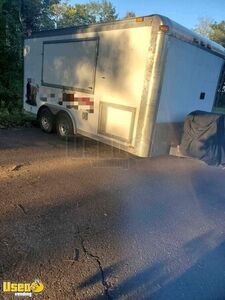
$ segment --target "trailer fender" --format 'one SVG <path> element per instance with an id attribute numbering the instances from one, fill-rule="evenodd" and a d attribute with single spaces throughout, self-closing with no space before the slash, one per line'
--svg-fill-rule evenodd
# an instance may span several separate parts
<path id="1" fill-rule="evenodd" d="M 54 105 L 48 104 L 44 104 L 46 105 L 42 105 L 39 109 L 37 114 L 37 118 L 39 117 L 41 110 L 45 109 L 43 108 L 48 108 L 55 117 L 61 112 L 63 112 L 65 113 L 70 117 L 71 121 L 72 121 L 74 134 L 77 134 L 77 128 L 75 118 L 71 112 L 71 111 L 63 107 L 59 107 Z"/>

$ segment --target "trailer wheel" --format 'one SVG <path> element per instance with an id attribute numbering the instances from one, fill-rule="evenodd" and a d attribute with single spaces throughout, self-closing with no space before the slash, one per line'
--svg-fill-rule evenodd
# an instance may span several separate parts
<path id="1" fill-rule="evenodd" d="M 54 129 L 54 116 L 51 112 L 46 106 L 45 108 L 41 109 L 41 110 L 38 115 L 38 119 L 40 126 L 40 127 L 43 131 L 47 133 L 51 133 Z"/>
<path id="2" fill-rule="evenodd" d="M 65 139 L 72 137 L 74 134 L 73 129 L 73 125 L 71 119 L 67 113 L 61 112 L 59 113 L 58 113 L 56 121 L 56 129 L 57 133 L 60 138 Z"/>

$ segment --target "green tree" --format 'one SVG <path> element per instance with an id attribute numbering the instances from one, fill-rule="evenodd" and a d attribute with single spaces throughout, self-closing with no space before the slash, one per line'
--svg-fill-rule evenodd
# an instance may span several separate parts
<path id="1" fill-rule="evenodd" d="M 52 28 L 59 26 L 77 25 L 111 21 L 117 19 L 118 17 L 116 10 L 110 1 L 104 0 L 97 2 L 93 1 L 86 4 L 81 4 L 69 5 L 66 3 L 61 3 L 61 0 L 0 0 L 0 87 L 0 102 L 4 102 L 9 107 L 15 106 L 21 98 L 23 77 L 22 73 L 23 67 L 23 39 L 33 31 Z"/>
<path id="2" fill-rule="evenodd" d="M 73 26 L 78 25 L 85 25 L 89 24 L 106 22 L 110 22 L 117 19 L 118 15 L 115 8 L 110 1 L 103 0 L 102 2 L 94 1 L 84 4 L 80 4 L 70 5 L 67 3 L 61 3 L 51 6 L 52 13 L 57 27 Z"/>
<path id="3" fill-rule="evenodd" d="M 18 101 L 20 95 L 21 89 L 22 57 L 22 40 L 21 25 L 19 19 L 19 9 L 18 4 L 16 0 L 9 0 L 2 3 L 0 19 L 1 24 L 0 35 L 1 35 L 0 40 L 0 70 L 1 68 L 0 77 L 0 100 L 8 102 Z"/>
<path id="4" fill-rule="evenodd" d="M 198 23 L 195 27 L 194 30 L 195 31 L 200 34 L 206 37 L 209 37 L 211 30 L 212 32 L 212 27 L 211 27 L 214 21 L 210 18 L 206 17 L 202 18 L 199 18 Z"/>
<path id="5" fill-rule="evenodd" d="M 21 22 L 23 26 L 25 32 L 32 31 L 37 31 L 43 29 L 47 29 L 54 28 L 53 14 L 51 8 L 54 5 L 58 4 L 61 0 L 19 0 L 17 1 L 20 6 L 20 10 Z"/>
<path id="6" fill-rule="evenodd" d="M 23 52 L 23 39 L 29 32 L 45 28 L 54 27 L 54 23 L 51 18 L 50 6 L 59 1 L 55 0 L 5 0 L 0 0 L 0 76 L 0 101 L 5 102 L 8 107 L 13 107 L 21 99 L 22 89 Z"/>
<path id="7" fill-rule="evenodd" d="M 128 11 L 124 17 L 124 19 L 136 17 L 136 14 L 132 11 Z"/>
<path id="8" fill-rule="evenodd" d="M 220 44 L 224 47 L 225 47 L 225 22 L 224 20 L 220 22 L 216 22 L 211 19 L 207 18 L 200 18 L 199 21 L 198 25 L 194 28 L 195 31 L 204 36 Z"/>
<path id="9" fill-rule="evenodd" d="M 63 3 L 65 4 L 61 4 L 52 6 L 52 10 L 53 14 L 55 17 L 55 22 L 57 27 L 63 27 L 75 25 L 84 25 L 96 22 L 94 17 L 90 15 L 87 5 L 85 4 L 68 5 L 67 3 Z"/>
<path id="10" fill-rule="evenodd" d="M 112 4 L 110 1 L 104 0 L 101 2 L 97 2 L 97 7 L 98 9 L 96 15 L 96 22 L 100 23 L 103 22 L 111 22 L 117 19 L 118 19 L 118 14 L 116 13 L 116 9 Z M 88 5 L 89 8 L 91 4 L 90 2 L 90 5 Z"/>
<path id="11" fill-rule="evenodd" d="M 211 25 L 212 30 L 209 35 L 209 39 L 210 38 L 220 44 L 224 47 L 225 47 L 225 21 L 222 21 L 218 23 L 216 22 Z"/>

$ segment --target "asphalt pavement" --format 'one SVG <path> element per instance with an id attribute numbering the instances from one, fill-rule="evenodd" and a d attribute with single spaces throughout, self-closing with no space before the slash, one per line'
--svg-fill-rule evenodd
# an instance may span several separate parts
<path id="1" fill-rule="evenodd" d="M 137 158 L 117 149 L 80 137 L 67 142 L 62 141 L 54 134 L 47 135 L 37 128 L 0 130 L 0 279 L 18 282 L 30 282 L 37 278 L 44 283 L 45 288 L 42 294 L 36 295 L 35 299 L 65 300 L 70 299 L 101 299 L 202 300 L 221 300 L 225 298 L 225 171 L 221 168 L 208 166 L 202 162 L 192 159 L 167 156 L 143 159 Z M 0 291 L 0 299 L 12 299 L 12 295 Z"/>

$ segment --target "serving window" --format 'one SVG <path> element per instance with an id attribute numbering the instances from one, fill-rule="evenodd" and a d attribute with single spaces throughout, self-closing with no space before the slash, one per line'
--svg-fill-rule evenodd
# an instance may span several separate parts
<path id="1" fill-rule="evenodd" d="M 85 39 L 64 40 L 48 41 L 43 43 L 42 79 L 42 84 L 48 86 L 56 87 L 75 90 L 82 91 L 89 93 L 94 93 L 95 83 L 95 78 L 98 49 L 98 38 L 89 38 Z"/>

